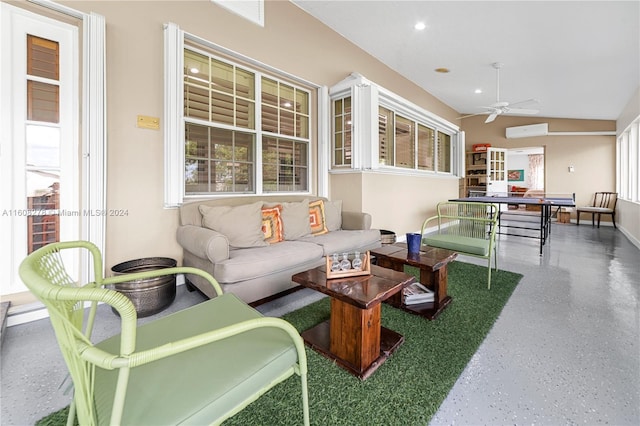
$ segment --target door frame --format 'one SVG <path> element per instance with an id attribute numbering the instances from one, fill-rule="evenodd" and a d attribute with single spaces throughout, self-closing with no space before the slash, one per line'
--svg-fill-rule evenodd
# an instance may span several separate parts
<path id="1" fill-rule="evenodd" d="M 81 86 L 82 94 L 80 114 L 82 125 L 80 140 L 80 171 L 81 193 L 80 200 L 81 212 L 89 212 L 104 211 L 106 207 L 106 155 L 107 145 L 106 122 L 106 42 L 104 17 L 92 12 L 86 13 L 46 0 L 29 0 L 29 2 L 47 9 L 81 20 L 80 30 L 82 34 L 82 82 Z M 80 239 L 92 241 L 104 254 L 106 218 L 102 215 L 82 215 L 80 234 Z M 49 316 L 42 304 L 38 302 L 26 307 L 11 308 L 7 326 L 18 324 Z M 80 280 L 86 282 L 93 276 L 93 264 L 87 253 L 80 258 Z M 15 13 L 33 14 L 38 17 L 42 15 L 2 2 L 3 13 L 11 7 Z M 3 101 L 0 105 L 0 110 L 7 108 Z M 5 111 L 0 111 L 2 117 L 6 115 Z M 104 275 L 104 271 L 95 271 Z M 10 298 L 3 295 L 3 299 Z"/>
<path id="2" fill-rule="evenodd" d="M 539 154 L 543 155 L 544 160 L 543 162 L 544 166 L 543 179 L 543 186 L 542 190 L 546 191 L 546 145 L 537 145 L 535 146 L 530 146 L 514 148 L 509 148 L 507 153 L 507 157 L 515 155 L 520 155 Z M 525 176 L 529 171 L 528 169 L 529 165 L 527 163 L 527 168 L 525 171 Z M 527 179 L 523 182 L 526 183 Z"/>

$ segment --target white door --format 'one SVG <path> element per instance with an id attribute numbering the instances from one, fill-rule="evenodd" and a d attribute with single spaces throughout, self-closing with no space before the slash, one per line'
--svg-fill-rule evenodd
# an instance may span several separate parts
<path id="1" fill-rule="evenodd" d="M 0 75 L 1 95 L 0 184 L 0 232 L 2 236 L 0 246 L 1 295 L 6 295 L 26 291 L 17 274 L 19 263 L 29 253 L 51 242 L 79 238 L 81 217 L 80 206 L 79 127 L 79 94 L 78 29 L 71 25 L 54 20 L 2 3 L 1 51 L 2 59 Z"/>
<path id="2" fill-rule="evenodd" d="M 487 153 L 487 195 L 504 196 L 508 196 L 507 154 L 507 150 L 498 148 L 488 148 Z"/>

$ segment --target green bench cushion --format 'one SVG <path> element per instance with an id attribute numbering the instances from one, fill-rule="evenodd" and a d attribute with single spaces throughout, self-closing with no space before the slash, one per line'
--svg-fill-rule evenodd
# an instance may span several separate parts
<path id="1" fill-rule="evenodd" d="M 283 330 L 272 328 L 260 328 L 245 333 L 142 366 L 132 368 L 122 420 L 122 424 L 174 425 L 179 424 L 209 424 L 260 390 L 268 388 L 276 378 L 293 373 L 292 366 L 297 361 L 297 355 L 293 342 Z M 139 327 L 137 337 L 137 351 L 143 350 L 246 320 L 263 317 L 260 313 L 242 302 L 234 294 L 226 294 Z M 100 424 L 107 422 L 111 412 L 117 372 L 97 369 L 96 374 L 101 384 L 95 391 L 95 400 Z M 113 353 L 119 353 L 119 335 L 96 345 Z M 192 413 L 185 418 L 182 413 Z"/>
<path id="2" fill-rule="evenodd" d="M 446 249 L 458 252 L 476 255 L 477 256 L 489 256 L 489 240 L 450 234 L 435 234 L 423 237 L 423 243 L 429 246 Z"/>

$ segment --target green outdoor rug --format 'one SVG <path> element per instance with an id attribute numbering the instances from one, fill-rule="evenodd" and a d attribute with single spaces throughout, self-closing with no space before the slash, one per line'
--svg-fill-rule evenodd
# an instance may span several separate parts
<path id="1" fill-rule="evenodd" d="M 308 348 L 308 383 L 311 425 L 367 425 L 371 424 L 426 425 L 435 413 L 493 325 L 523 275 L 500 270 L 492 274 L 491 291 L 486 288 L 486 274 L 483 267 L 455 261 L 448 266 L 448 292 L 453 300 L 434 322 L 383 304 L 382 325 L 403 335 L 405 340 L 386 362 L 365 381 L 361 381 L 348 373 L 323 356 Z M 224 424 L 229 425 L 299 425 L 302 420 L 299 377 L 294 376 L 274 388 Z M 283 316 L 301 332 L 329 318 L 329 299 L 327 298 Z M 66 408 L 41 419 L 36 425 L 64 425 L 66 420 Z M 407 272 L 416 275 L 418 271 L 408 267 Z"/>

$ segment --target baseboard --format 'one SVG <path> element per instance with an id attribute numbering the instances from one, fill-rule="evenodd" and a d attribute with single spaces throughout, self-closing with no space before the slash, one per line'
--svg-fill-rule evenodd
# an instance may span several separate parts
<path id="1" fill-rule="evenodd" d="M 41 302 L 35 302 L 33 303 L 20 305 L 10 308 L 8 312 L 7 327 L 23 324 L 50 317 L 46 308 Z"/>
<path id="2" fill-rule="evenodd" d="M 613 227 L 613 223 L 608 221 L 603 221 L 600 223 L 600 227 Z M 592 226 L 590 222 L 590 221 L 581 220 L 581 222 L 579 226 Z M 571 219 L 570 223 L 578 225 L 576 219 Z M 597 223 L 592 227 L 597 228 Z M 558 222 L 553 222 L 556 223 L 560 223 Z"/>
<path id="3" fill-rule="evenodd" d="M 5 334 L 5 331 L 7 324 L 8 311 L 11 304 L 11 302 L 2 302 L 0 305 L 0 318 L 1 322 L 0 333 L 0 346 L 2 345 Z"/>
<path id="4" fill-rule="evenodd" d="M 618 228 L 623 235 L 637 248 L 640 249 L 640 240 L 639 240 L 634 236 L 630 233 L 624 227 L 618 226 Z"/>

